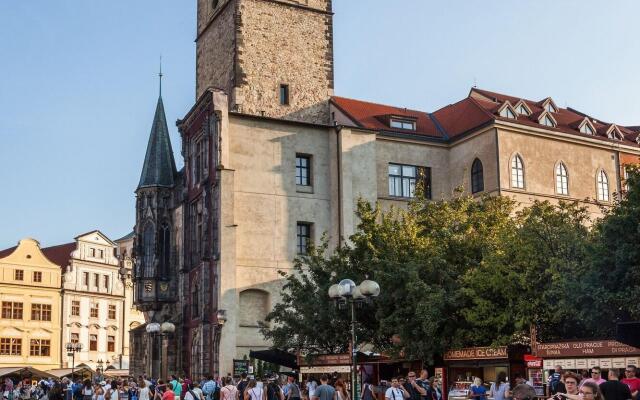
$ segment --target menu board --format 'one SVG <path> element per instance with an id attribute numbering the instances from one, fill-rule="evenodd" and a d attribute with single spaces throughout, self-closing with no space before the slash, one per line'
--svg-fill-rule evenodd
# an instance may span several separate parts
<path id="1" fill-rule="evenodd" d="M 605 358 L 607 359 L 600 359 L 600 361 L 599 366 L 604 369 L 612 368 L 612 360 L 609 358 Z"/>
<path id="2" fill-rule="evenodd" d="M 637 357 L 634 357 L 630 358 L 626 358 L 626 364 L 629 365 L 633 365 L 637 367 L 640 366 L 639 363 L 639 358 Z"/>
<path id="3" fill-rule="evenodd" d="M 585 369 L 589 368 L 588 365 L 587 359 L 576 359 L 575 361 L 575 365 L 576 369 Z"/>
<path id="4" fill-rule="evenodd" d="M 627 366 L 625 358 L 613 358 L 612 361 L 612 367 L 615 368 L 624 368 Z"/>

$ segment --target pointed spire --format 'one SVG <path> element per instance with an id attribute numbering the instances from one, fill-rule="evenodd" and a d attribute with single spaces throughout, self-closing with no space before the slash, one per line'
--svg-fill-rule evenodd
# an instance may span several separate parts
<path id="1" fill-rule="evenodd" d="M 153 121 L 140 180 L 138 185 L 138 189 L 144 187 L 170 187 L 174 185 L 177 172 L 166 119 L 161 93 L 161 83 L 162 73 L 160 69 L 160 92 Z"/>

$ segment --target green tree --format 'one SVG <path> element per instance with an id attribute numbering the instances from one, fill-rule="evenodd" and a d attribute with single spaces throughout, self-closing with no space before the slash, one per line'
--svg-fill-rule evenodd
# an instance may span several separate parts
<path id="1" fill-rule="evenodd" d="M 593 327 L 595 335 L 603 337 L 611 336 L 616 322 L 640 319 L 640 254 L 640 171 L 636 168 L 630 168 L 627 184 L 628 190 L 617 198 L 615 206 L 608 211 L 604 218 L 597 222 L 594 227 L 592 241 L 589 251 L 590 268 L 583 277 L 585 298 L 584 308 L 579 310 L 580 318 Z"/>

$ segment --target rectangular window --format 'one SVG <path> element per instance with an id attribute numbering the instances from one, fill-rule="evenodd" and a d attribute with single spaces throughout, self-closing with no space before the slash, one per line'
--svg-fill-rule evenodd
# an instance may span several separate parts
<path id="1" fill-rule="evenodd" d="M 410 198 L 415 197 L 416 182 L 420 182 L 423 184 L 424 194 L 427 199 L 431 199 L 431 170 L 427 167 L 419 167 L 407 165 L 395 164 L 389 164 L 388 173 L 389 195 L 397 197 Z"/>
<path id="2" fill-rule="evenodd" d="M 307 186 L 311 186 L 311 157 L 307 155 L 302 155 L 296 154 L 296 185 Z"/>
<path id="3" fill-rule="evenodd" d="M 95 258 L 96 256 L 96 249 L 94 248 L 90 248 L 90 249 L 89 253 L 91 257 Z"/>
<path id="4" fill-rule="evenodd" d="M 89 346 L 89 350 L 92 351 L 97 351 L 98 346 L 98 342 L 97 335 L 93 334 L 90 335 Z"/>
<path id="5" fill-rule="evenodd" d="M 33 273 L 33 282 L 42 282 L 42 272 L 36 271 L 34 272 Z"/>
<path id="6" fill-rule="evenodd" d="M 289 94 L 289 85 L 287 84 L 281 84 L 280 87 L 280 104 L 283 105 L 289 105 L 290 101 Z"/>
<path id="7" fill-rule="evenodd" d="M 98 318 L 99 316 L 99 307 L 97 303 L 93 303 L 92 305 L 91 303 L 90 313 L 90 317 L 93 318 Z"/>
<path id="8" fill-rule="evenodd" d="M 95 288 L 99 288 L 99 281 L 100 275 L 96 273 L 94 273 L 94 286 Z"/>
<path id="9" fill-rule="evenodd" d="M 2 301 L 2 318 L 7 319 L 19 319 L 17 320 L 23 319 L 23 302 L 6 302 Z"/>
<path id="10" fill-rule="evenodd" d="M 71 333 L 70 336 L 70 342 L 75 345 L 79 343 L 79 333 Z"/>
<path id="11" fill-rule="evenodd" d="M 104 287 L 107 291 L 109 288 L 109 277 L 110 276 L 106 275 L 104 277 Z"/>
<path id="12" fill-rule="evenodd" d="M 297 222 L 297 254 L 304 255 L 308 254 L 309 245 L 311 242 L 311 232 L 312 224 L 305 222 Z"/>
<path id="13" fill-rule="evenodd" d="M 108 336 L 107 339 L 107 351 L 110 352 L 115 352 L 115 336 Z"/>
<path id="14" fill-rule="evenodd" d="M 50 356 L 50 340 L 40 339 L 30 339 L 30 356 L 38 356 L 45 357 Z"/>
<path id="15" fill-rule="evenodd" d="M 396 128 L 415 131 L 416 129 L 416 125 L 415 121 L 404 120 L 398 119 L 391 119 L 390 122 L 390 127 L 392 128 Z"/>
<path id="16" fill-rule="evenodd" d="M 25 271 L 16 269 L 14 272 L 14 279 L 18 281 L 23 281 L 24 279 L 24 272 Z"/>
<path id="17" fill-rule="evenodd" d="M 98 253 L 98 257 L 102 259 L 103 257 L 104 259 L 104 250 L 99 250 Z"/>
<path id="18" fill-rule="evenodd" d="M 88 286 L 89 284 L 89 274 L 88 272 L 84 272 L 83 275 L 83 284 L 84 286 Z"/>
<path id="19" fill-rule="evenodd" d="M 111 319 L 116 319 L 116 306 L 114 305 L 109 305 L 108 308 L 108 318 Z"/>
<path id="20" fill-rule="evenodd" d="M 80 314 L 80 301 L 74 300 L 72 300 L 71 305 L 71 315 L 74 316 L 79 316 Z"/>
<path id="21" fill-rule="evenodd" d="M 18 356 L 21 354 L 22 340 L 19 338 L 0 338 L 0 355 L 11 356 Z"/>
<path id="22" fill-rule="evenodd" d="M 31 320 L 38 321 L 51 321 L 51 305 L 45 304 L 35 304 L 35 303 L 31 305 Z"/>

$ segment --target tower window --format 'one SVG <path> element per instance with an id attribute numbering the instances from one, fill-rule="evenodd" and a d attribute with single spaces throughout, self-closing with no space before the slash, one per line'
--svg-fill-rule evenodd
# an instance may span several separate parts
<path id="1" fill-rule="evenodd" d="M 311 239 L 311 230 L 312 224 L 304 222 L 297 222 L 297 254 L 304 255 L 308 254 L 308 249 Z"/>
<path id="2" fill-rule="evenodd" d="M 281 84 L 280 87 L 280 104 L 283 105 L 288 105 L 290 104 L 290 100 L 289 85 L 287 84 Z"/>
<path id="3" fill-rule="evenodd" d="M 296 157 L 296 185 L 305 186 L 310 186 L 311 184 L 310 174 L 311 168 L 311 157 L 307 155 L 301 155 L 297 154 Z"/>

